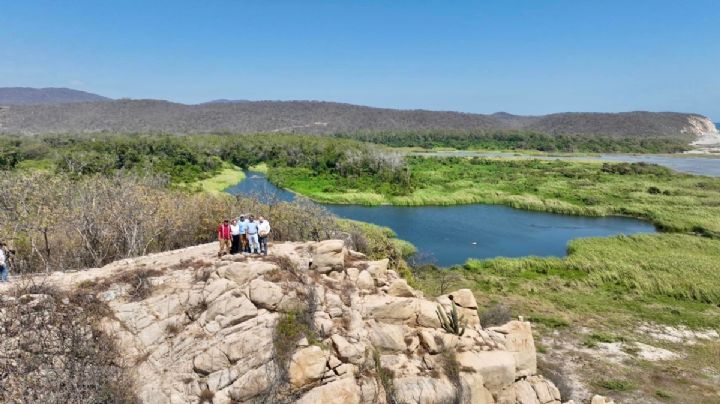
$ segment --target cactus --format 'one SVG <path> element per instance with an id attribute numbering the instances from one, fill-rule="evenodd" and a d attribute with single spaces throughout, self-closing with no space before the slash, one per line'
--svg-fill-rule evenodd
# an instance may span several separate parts
<path id="1" fill-rule="evenodd" d="M 436 308 L 438 318 L 442 327 L 446 332 L 460 336 L 464 335 L 466 324 L 464 317 L 458 317 L 457 308 L 453 300 L 452 294 L 449 297 L 451 301 L 452 306 L 452 310 L 446 314 L 444 310 L 439 306 Z"/>

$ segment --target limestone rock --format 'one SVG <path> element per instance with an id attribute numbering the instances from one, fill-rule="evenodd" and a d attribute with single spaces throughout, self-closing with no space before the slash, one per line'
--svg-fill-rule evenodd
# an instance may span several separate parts
<path id="1" fill-rule="evenodd" d="M 531 384 L 528 381 L 522 380 L 515 383 L 514 385 L 516 397 L 516 402 L 519 404 L 541 404 L 537 397 L 536 393 Z"/>
<path id="2" fill-rule="evenodd" d="M 284 294 L 282 288 L 278 285 L 274 283 L 265 281 L 261 279 L 255 279 L 250 282 L 249 293 L 250 300 L 257 306 L 270 310 L 275 310 L 278 306 L 282 299 Z"/>
<path id="3" fill-rule="evenodd" d="M 374 295 L 368 295 L 363 298 L 363 302 L 364 306 L 367 311 L 367 316 L 382 322 L 393 324 L 415 324 L 417 320 L 417 313 L 418 305 L 416 299 Z"/>
<path id="4" fill-rule="evenodd" d="M 364 270 L 358 274 L 356 284 L 359 289 L 364 290 L 373 290 L 375 287 L 375 282 L 373 279 L 371 274 L 368 271 Z"/>
<path id="5" fill-rule="evenodd" d="M 278 266 L 273 263 L 261 261 L 252 261 L 254 262 L 242 263 L 233 263 L 221 272 L 223 276 L 239 285 L 242 285 L 266 273 L 278 268 Z"/>
<path id="6" fill-rule="evenodd" d="M 402 297 L 414 297 L 414 292 L 407 283 L 407 281 L 403 279 L 397 279 L 392 282 L 389 287 L 388 292 L 387 290 L 388 295 Z"/>
<path id="7" fill-rule="evenodd" d="M 515 360 L 512 353 L 504 351 L 496 351 L 476 352 L 469 351 L 457 353 L 457 359 L 461 367 L 469 371 L 481 374 L 485 382 L 485 386 L 492 390 L 499 390 L 512 384 L 515 380 Z"/>
<path id="8" fill-rule="evenodd" d="M 400 352 L 405 351 L 406 347 L 405 339 L 406 327 L 401 325 L 386 324 L 372 323 L 369 336 L 372 344 L 375 348 L 382 350 Z"/>
<path id="9" fill-rule="evenodd" d="M 359 404 L 361 395 L 360 387 L 356 384 L 354 378 L 343 378 L 338 380 L 313 389 L 301 397 L 296 403 L 301 404 L 339 403 L 346 404 Z"/>
<path id="10" fill-rule="evenodd" d="M 331 339 L 334 347 L 337 352 L 339 357 L 345 361 L 355 364 L 360 364 L 364 362 L 365 347 L 362 343 L 354 344 L 349 343 L 345 338 L 338 334 L 332 334 Z"/>
<path id="11" fill-rule="evenodd" d="M 367 262 L 367 267 L 366 269 L 372 276 L 375 279 L 378 286 L 384 286 L 387 282 L 387 274 L 389 262 L 388 258 L 380 260 Z"/>
<path id="12" fill-rule="evenodd" d="M 296 351 L 291 358 L 288 370 L 290 381 L 294 387 L 299 388 L 314 381 L 321 379 L 325 372 L 328 354 L 317 346 L 311 346 Z"/>
<path id="13" fill-rule="evenodd" d="M 230 291 L 217 298 L 208 308 L 206 314 L 206 320 L 211 321 L 222 315 L 218 322 L 222 328 L 234 325 L 256 316 L 257 314 L 257 309 L 249 299 L 235 291 Z"/>
<path id="14" fill-rule="evenodd" d="M 517 377 L 530 376 L 537 373 L 537 364 L 536 353 L 530 322 L 511 321 L 499 327 L 492 328 L 492 330 L 501 332 L 506 335 L 505 342 L 505 349 L 514 353 L 517 365 L 516 367 Z"/>
<path id="15" fill-rule="evenodd" d="M 194 370 L 199 373 L 206 375 L 225 368 L 229 367 L 230 363 L 223 351 L 216 347 L 212 347 L 201 353 L 194 358 L 193 363 Z"/>
<path id="16" fill-rule="evenodd" d="M 591 400 L 591 404 L 612 404 L 616 403 L 612 399 L 599 395 L 594 395 Z"/>
<path id="17" fill-rule="evenodd" d="M 312 267 L 320 273 L 326 273 L 335 270 L 340 270 L 344 268 L 345 252 L 344 242 L 341 240 L 327 240 L 319 242 L 315 246 L 315 252 L 312 259 Z"/>
<path id="18" fill-rule="evenodd" d="M 412 403 L 427 404 L 455 402 L 456 388 L 446 379 L 438 379 L 427 377 L 408 377 L 396 379 L 393 384 L 395 391 L 395 396 L 398 403 Z"/>

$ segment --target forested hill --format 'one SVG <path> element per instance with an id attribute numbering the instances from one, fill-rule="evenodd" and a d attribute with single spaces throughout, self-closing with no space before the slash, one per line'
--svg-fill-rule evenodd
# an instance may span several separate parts
<path id="1" fill-rule="evenodd" d="M 111 99 L 99 95 L 77 90 L 65 88 L 40 88 L 18 87 L 0 87 L 0 106 L 6 105 L 27 105 L 52 104 L 82 102 L 88 102 L 107 101 Z"/>
<path id="2" fill-rule="evenodd" d="M 541 116 L 522 116 L 500 113 L 490 115 L 420 110 L 401 110 L 377 108 L 338 103 L 311 101 L 268 101 L 214 102 L 195 105 L 188 105 L 158 100 L 122 100 L 95 102 L 43 103 L 32 105 L 11 105 L 0 98 L 0 132 L 22 134 L 103 132 L 133 133 L 137 132 L 190 133 L 226 132 L 239 133 L 272 132 L 322 134 L 368 132 L 396 132 L 443 130 L 466 131 L 489 130 L 514 130 L 550 134 L 597 135 L 609 137 L 660 137 L 694 139 L 698 131 L 690 121 L 710 121 L 700 115 L 668 112 L 586 113 L 564 113 Z"/>

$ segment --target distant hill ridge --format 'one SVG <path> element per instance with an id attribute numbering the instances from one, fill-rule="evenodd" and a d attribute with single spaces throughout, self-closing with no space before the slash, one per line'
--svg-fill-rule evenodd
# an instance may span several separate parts
<path id="1" fill-rule="evenodd" d="M 322 134 L 370 131 L 477 130 L 519 130 L 550 134 L 599 135 L 621 137 L 680 137 L 691 140 L 704 131 L 713 131 L 716 127 L 703 115 L 669 112 L 579 113 L 560 113 L 541 116 L 522 116 L 501 112 L 489 115 L 444 111 L 386 109 L 323 101 L 269 101 L 217 100 L 195 105 L 189 105 L 160 100 L 111 99 L 97 95 L 69 89 L 56 89 L 0 88 L 0 132 L 24 134 L 117 132 L 129 133 L 144 132 L 175 133 L 179 134 L 221 132 L 242 133 L 273 132 Z"/>
<path id="2" fill-rule="evenodd" d="M 18 87 L 0 87 L 0 105 L 35 105 L 82 102 L 108 101 L 112 99 L 102 96 L 82 91 L 65 88 L 40 88 Z"/>

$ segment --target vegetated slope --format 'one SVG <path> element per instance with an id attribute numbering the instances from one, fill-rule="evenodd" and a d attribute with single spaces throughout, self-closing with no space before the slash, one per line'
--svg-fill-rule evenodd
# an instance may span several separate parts
<path id="1" fill-rule="evenodd" d="M 681 137 L 688 140 L 694 139 L 698 130 L 689 123 L 691 119 L 711 122 L 706 118 L 695 114 L 638 112 L 604 114 L 586 113 L 566 113 L 535 117 L 519 116 L 503 113 L 489 115 L 438 111 L 385 109 L 329 102 L 305 101 L 214 102 L 196 105 L 187 105 L 158 100 L 118 100 L 109 102 L 97 102 L 11 106 L 0 109 L 0 132 L 30 134 L 84 132 L 159 132 L 185 134 L 192 133 L 225 132 L 241 133 L 274 132 L 319 134 L 395 131 L 455 130 L 464 131 L 516 130 L 556 134 L 655 137 Z"/>
<path id="2" fill-rule="evenodd" d="M 89 102 L 108 101 L 112 99 L 102 96 L 82 91 L 65 88 L 40 88 L 18 87 L 7 87 L 5 88 L 0 88 L 0 105 L 37 105 L 66 103 Z"/>

